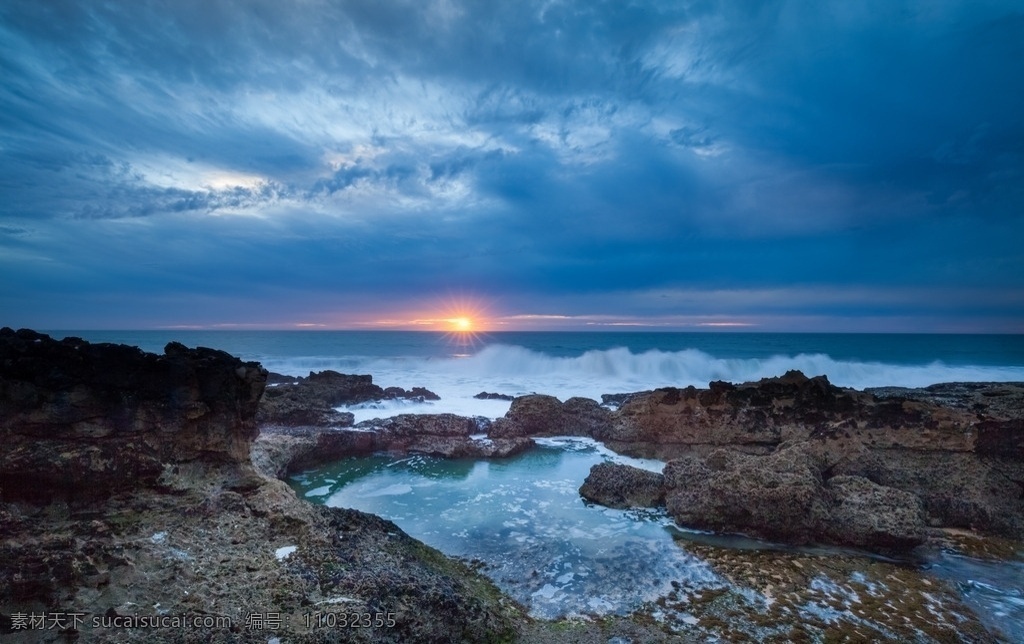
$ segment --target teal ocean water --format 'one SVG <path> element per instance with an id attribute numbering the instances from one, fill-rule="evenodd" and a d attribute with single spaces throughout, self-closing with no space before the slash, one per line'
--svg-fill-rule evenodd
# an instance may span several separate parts
<path id="1" fill-rule="evenodd" d="M 575 395 L 598 399 L 603 394 L 630 392 L 666 386 L 706 386 L 711 380 L 745 382 L 798 369 L 810 376 L 825 375 L 836 385 L 860 388 L 879 386 L 922 386 L 949 381 L 1024 381 L 1024 335 L 673 333 L 617 332 L 503 332 L 463 335 L 423 332 L 338 331 L 236 331 L 155 330 L 149 331 L 50 331 L 56 337 L 75 335 L 91 341 L 126 343 L 159 353 L 168 341 L 222 349 L 247 360 L 256 360 L 272 371 L 294 376 L 325 369 L 371 375 L 380 386 L 425 386 L 443 398 L 435 403 L 390 402 L 354 408 L 358 420 L 398 413 L 449 412 L 498 418 L 508 409 L 505 402 L 472 398 L 481 391 L 509 394 L 546 393 L 564 399 Z"/>

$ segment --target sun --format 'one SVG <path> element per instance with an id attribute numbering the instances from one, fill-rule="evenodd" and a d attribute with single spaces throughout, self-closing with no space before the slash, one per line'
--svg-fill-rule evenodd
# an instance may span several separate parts
<path id="1" fill-rule="evenodd" d="M 480 327 L 485 324 L 482 319 L 460 312 L 455 313 L 452 317 L 443 318 L 446 328 L 445 336 L 449 344 L 460 349 L 458 355 L 466 355 L 466 350 L 477 345 L 481 340 Z"/>
<path id="2" fill-rule="evenodd" d="M 491 324 L 487 303 L 479 297 L 463 295 L 457 296 L 450 295 L 439 303 L 436 308 L 437 314 L 431 318 L 435 324 L 434 329 L 442 331 L 445 341 L 457 350 L 459 356 L 471 354 L 471 349 L 484 344 Z"/>

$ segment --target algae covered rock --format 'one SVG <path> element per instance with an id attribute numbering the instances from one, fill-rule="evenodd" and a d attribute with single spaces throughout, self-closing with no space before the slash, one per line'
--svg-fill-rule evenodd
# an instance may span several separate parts
<path id="1" fill-rule="evenodd" d="M 641 507 L 655 507 L 663 503 L 665 492 L 665 476 L 661 474 L 623 464 L 609 463 L 600 463 L 592 467 L 590 472 L 579 490 L 581 497 L 608 507 L 618 508 Z"/>

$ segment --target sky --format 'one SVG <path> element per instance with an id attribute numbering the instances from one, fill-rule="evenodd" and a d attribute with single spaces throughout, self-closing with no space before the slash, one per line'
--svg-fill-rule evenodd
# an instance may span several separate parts
<path id="1" fill-rule="evenodd" d="M 703 1 L 223 0 L 112 1 L 6 0 L 0 4 L 0 326 L 48 329 L 242 328 L 605 329 L 887 332 L 1024 332 L 1024 8 L 1019 0 Z"/>

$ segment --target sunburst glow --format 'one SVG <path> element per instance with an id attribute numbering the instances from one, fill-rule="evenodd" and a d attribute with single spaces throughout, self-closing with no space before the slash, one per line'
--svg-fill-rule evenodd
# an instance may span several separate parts
<path id="1" fill-rule="evenodd" d="M 438 309 L 443 313 L 439 317 L 448 343 L 457 349 L 459 355 L 466 353 L 468 349 L 483 343 L 484 336 L 492 324 L 487 305 L 480 297 L 463 295 L 450 295 L 439 302 Z"/>

